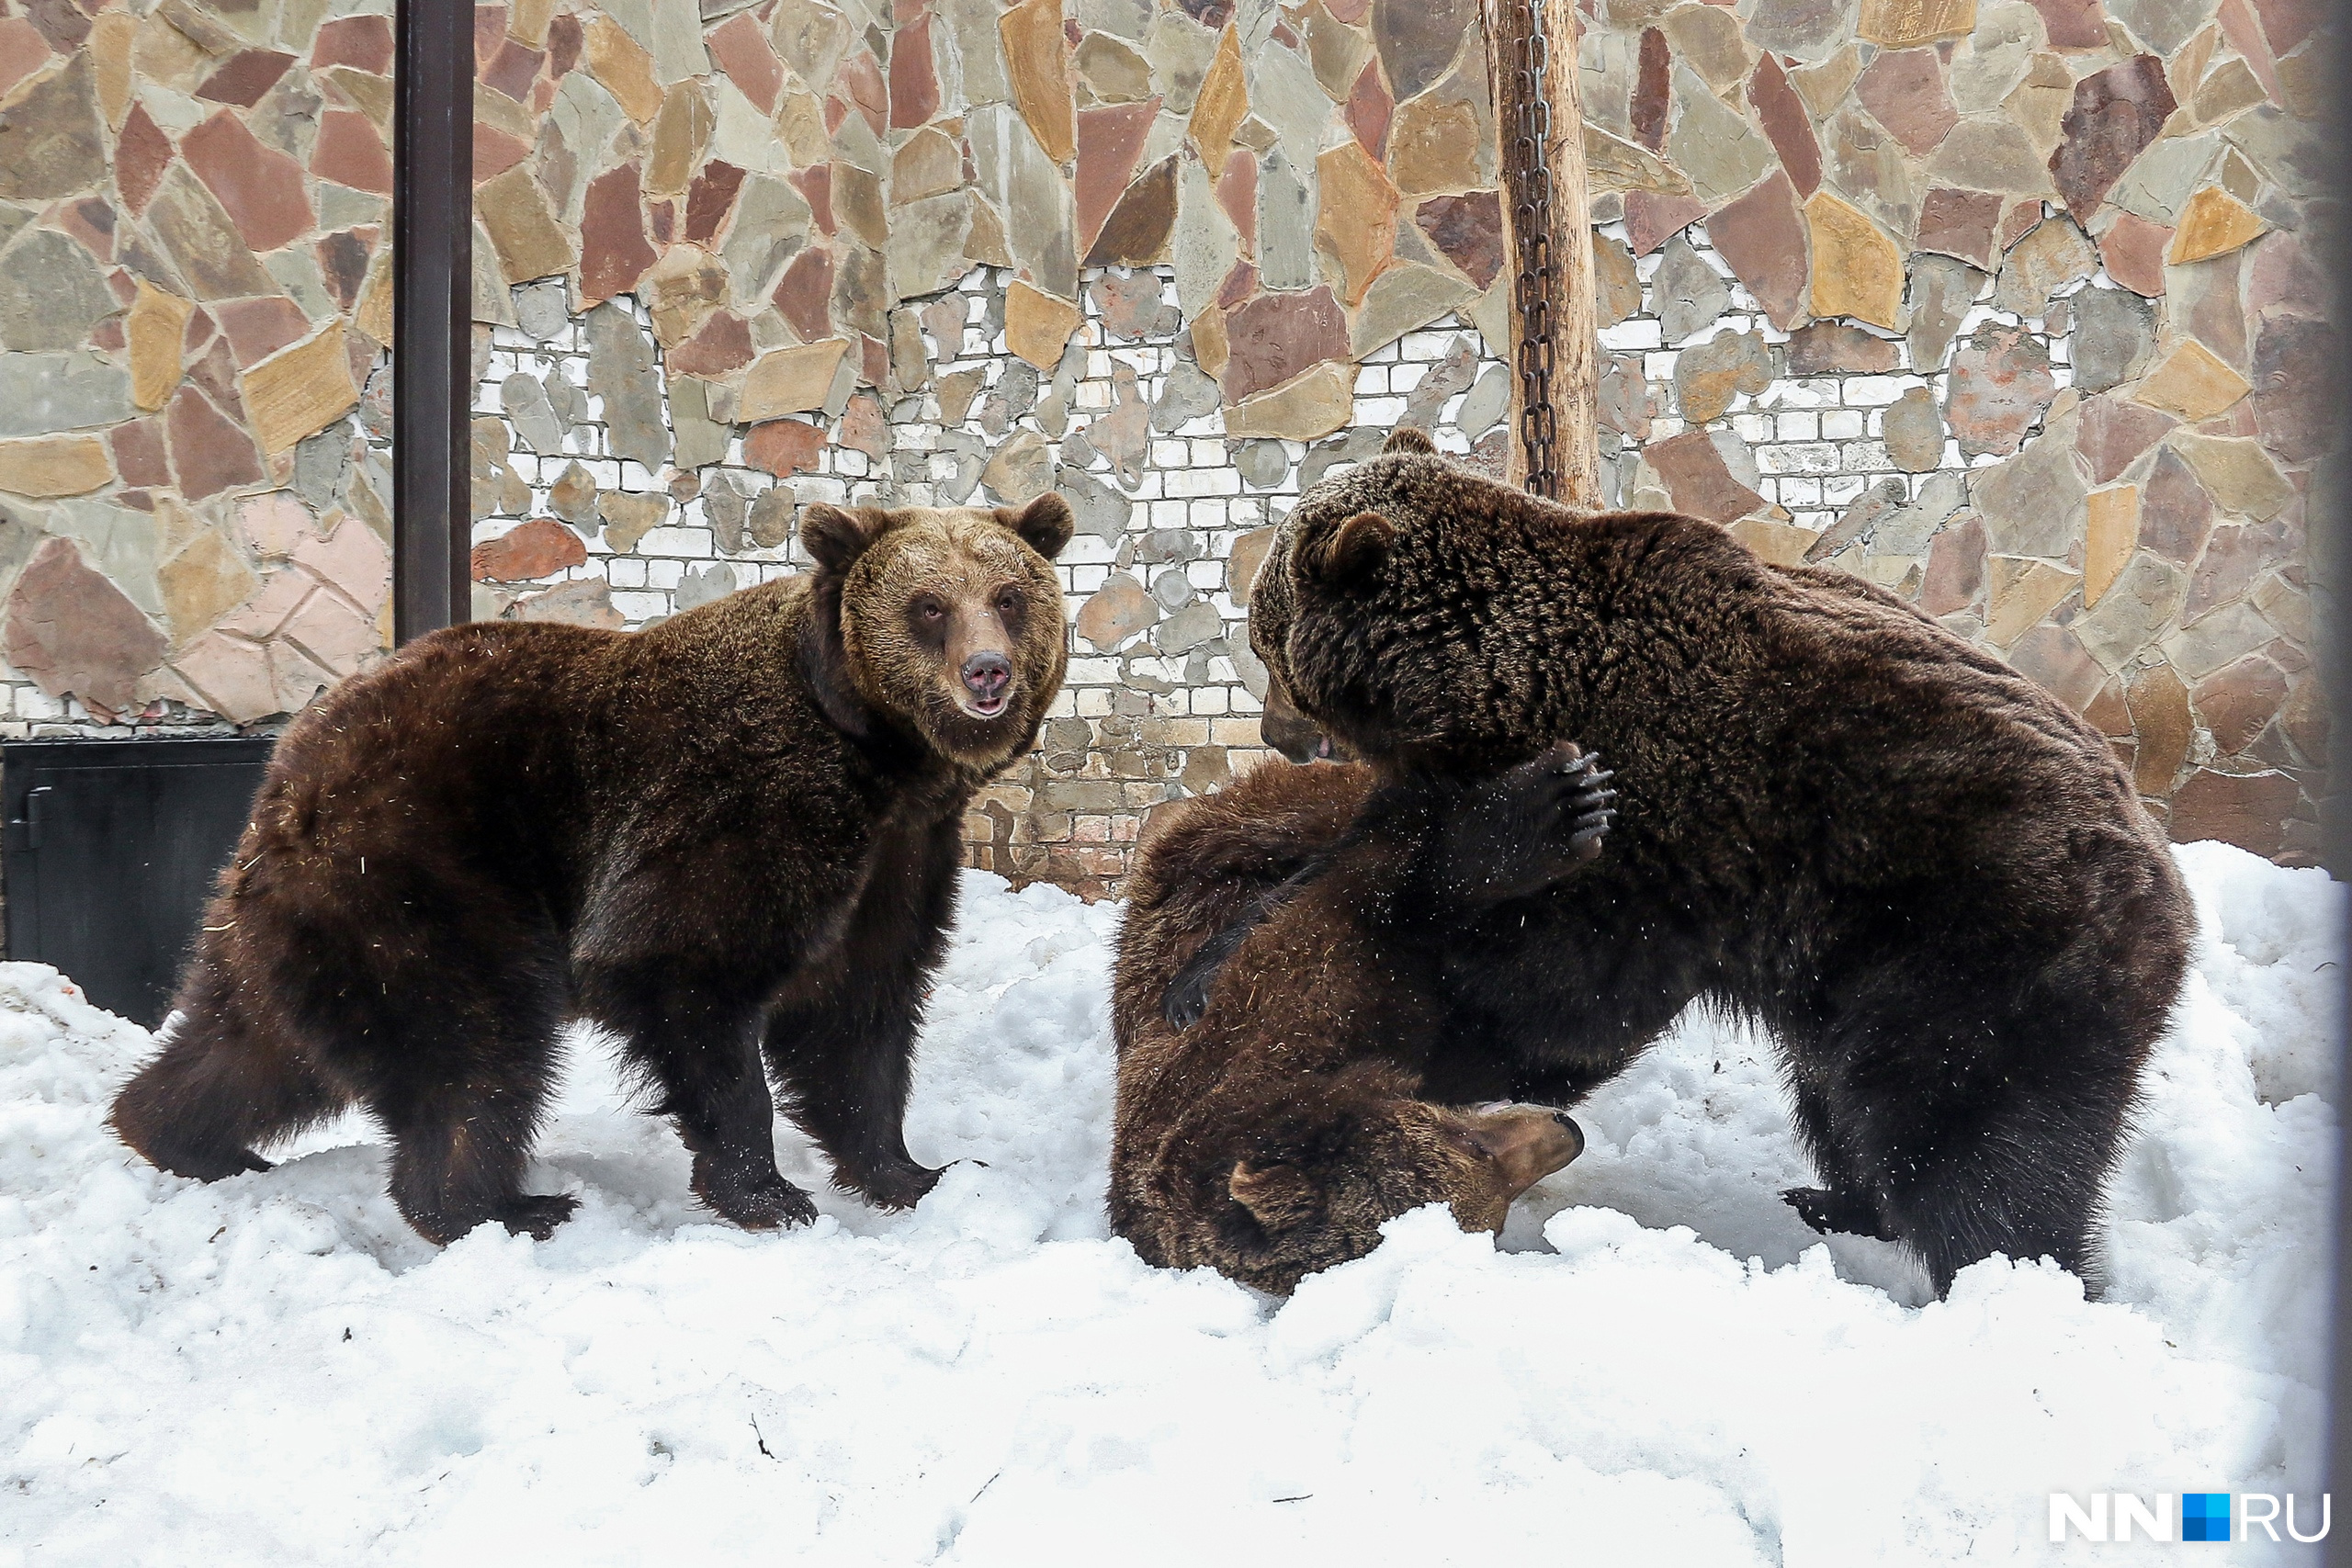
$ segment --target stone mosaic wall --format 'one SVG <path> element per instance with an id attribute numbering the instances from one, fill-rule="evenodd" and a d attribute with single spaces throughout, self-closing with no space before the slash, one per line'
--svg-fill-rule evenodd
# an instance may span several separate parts
<path id="1" fill-rule="evenodd" d="M 297 710 L 326 685 L 379 657 L 389 640 L 390 490 L 382 418 L 390 317 L 384 266 L 391 30 L 384 4 L 253 0 L 212 7 L 183 0 L 130 5 L 0 5 L 0 732 L 212 729 Z"/>
<path id="2" fill-rule="evenodd" d="M 1310 479 L 1409 417 L 1493 462 L 1502 399 L 1495 150 L 1472 0 L 765 0 L 529 1 L 476 8 L 477 612 L 635 625 L 788 565 L 794 507 L 809 499 L 1072 496 L 1085 530 L 1069 559 L 1074 679 L 1040 757 L 973 819 L 980 863 L 1097 890 L 1115 884 L 1142 810 L 1248 761 L 1256 698 L 1238 626 L 1260 533 Z M 1829 560 L 1873 577 L 2031 671 L 2110 733 L 2174 832 L 2307 857 L 2324 783 L 2304 520 L 2321 508 L 2335 338 L 2317 267 L 2317 0 L 1591 0 L 1579 44 L 1604 348 L 1603 436 L 1613 498 L 1711 516 L 1773 558 Z M 16 720 L 266 718 L 371 656 L 381 637 L 380 222 L 388 29 L 317 0 L 98 9 L 46 1 L 0 23 L 0 382 L 3 635 Z"/>
<path id="3" fill-rule="evenodd" d="M 785 173 L 786 185 L 878 192 L 865 227 L 817 220 L 789 259 L 763 251 L 787 327 L 747 330 L 702 251 L 661 250 L 662 208 L 623 225 L 632 269 L 639 303 L 567 321 L 543 293 L 486 384 L 478 451 L 488 539 L 529 518 L 483 558 L 488 614 L 557 555 L 578 582 L 506 611 L 637 620 L 775 566 L 793 498 L 1022 497 L 1057 483 L 1099 524 L 1105 558 L 1073 557 L 1074 688 L 1041 759 L 972 824 L 982 863 L 1094 887 L 1115 880 L 1142 809 L 1226 775 L 1253 737 L 1238 588 L 1254 540 L 1309 471 L 1369 446 L 1460 339 L 1462 383 L 1419 401 L 1450 446 L 1498 457 L 1500 379 L 1476 382 L 1501 301 L 1493 150 L 1472 6 L 1318 0 L 1303 6 L 1095 0 L 900 6 L 838 53 L 799 40 L 840 31 L 820 0 L 797 0 L 721 23 L 749 39 L 763 17 L 788 94 L 803 66 L 831 68 L 829 163 Z M 1602 434 L 1612 499 L 1714 518 L 1773 559 L 1829 561 L 1871 577 L 2032 672 L 2114 737 L 2151 805 L 2183 837 L 2222 837 L 2293 859 L 2312 852 L 2326 736 L 2312 670 L 2304 522 L 2318 479 L 2334 339 L 2309 231 L 2316 183 L 2316 12 L 2288 0 L 1939 1 L 1757 0 L 1736 6 L 1612 0 L 1589 7 L 1580 46 L 1604 359 Z M 537 344 L 591 339 L 604 321 L 610 365 L 632 364 L 639 469 L 520 451 L 522 410 L 602 407 L 594 344 L 577 374 L 548 378 Z M 793 384 L 806 408 L 744 407 L 739 388 L 815 359 L 786 336 L 854 343 Z M 885 300 L 845 300 L 843 279 L 876 276 L 856 254 L 879 244 Z M 712 167 L 691 116 L 667 167 Z M 717 363 L 698 357 L 714 328 L 735 345 Z M 943 294 L 966 262 L 992 269 Z"/>

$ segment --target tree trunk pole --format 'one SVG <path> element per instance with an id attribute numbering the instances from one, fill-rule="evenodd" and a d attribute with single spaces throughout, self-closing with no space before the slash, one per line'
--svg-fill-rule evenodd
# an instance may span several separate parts
<path id="1" fill-rule="evenodd" d="M 1542 323 L 1537 335 L 1550 349 L 1549 400 L 1554 418 L 1556 500 L 1583 510 L 1601 506 L 1597 426 L 1597 350 L 1588 197 L 1577 81 L 1577 18 L 1573 0 L 1482 0 L 1486 55 L 1503 185 L 1504 268 L 1510 280 L 1510 344 L 1500 345 L 1512 369 L 1508 479 L 1513 485 L 1527 486 L 1531 469 L 1527 419 L 1530 321 Z M 1535 156 L 1521 132 L 1527 42 L 1539 15 L 1549 48 L 1539 95 L 1550 107 L 1550 128 L 1541 155 L 1549 175 L 1548 200 L 1536 219 L 1546 254 L 1539 276 L 1530 276 L 1521 233 L 1536 196 Z"/>

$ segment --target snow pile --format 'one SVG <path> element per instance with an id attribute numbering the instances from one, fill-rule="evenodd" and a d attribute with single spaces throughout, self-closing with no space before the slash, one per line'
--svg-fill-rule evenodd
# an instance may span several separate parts
<path id="1" fill-rule="evenodd" d="M 1758 1043 L 1694 1020 L 1580 1111 L 1589 1152 L 1525 1201 L 1498 1247 L 1430 1211 L 1400 1219 L 1382 1249 L 1274 1303 L 1211 1275 L 1153 1271 L 1108 1235 L 1100 1207 L 1113 1085 L 1105 983 L 1116 909 L 974 874 L 927 1032 L 909 1138 L 919 1158 L 959 1162 L 915 1213 L 885 1217 L 830 1193 L 812 1229 L 752 1236 L 698 1213 L 673 1134 L 623 1104 L 596 1043 L 584 1038 L 532 1185 L 580 1192 L 579 1216 L 545 1245 L 486 1229 L 438 1253 L 407 1232 L 381 1190 L 381 1153 L 357 1120 L 302 1143 L 277 1170 L 206 1188 L 156 1174 L 103 1130 L 106 1097 L 150 1043 L 38 965 L 0 965 L 0 1564 L 540 1562 L 1021 1564 L 1468 1561 L 1532 1549 L 1544 1561 L 1825 1564 L 2047 1560 L 2049 1492 L 2296 1491 L 2309 1509 L 2319 1469 L 2339 887 L 2211 844 L 2179 852 L 2206 921 L 2196 966 L 2115 1191 L 2111 1299 L 2086 1304 L 2075 1280 L 2042 1265 L 1980 1264 L 1939 1304 L 1894 1248 L 1808 1233 L 1775 1195 L 1807 1177 Z M 785 1128 L 785 1172 L 821 1192 L 823 1170 Z M 2304 1561 L 2259 1544 L 2232 1561 Z"/>

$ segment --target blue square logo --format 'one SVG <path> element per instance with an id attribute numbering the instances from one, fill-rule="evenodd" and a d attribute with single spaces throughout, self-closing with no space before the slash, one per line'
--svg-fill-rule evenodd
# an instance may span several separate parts
<path id="1" fill-rule="evenodd" d="M 2184 1494 L 2181 1498 L 2181 1540 L 2186 1541 L 2228 1541 L 2231 1538 L 2231 1495 L 2224 1493 Z"/>

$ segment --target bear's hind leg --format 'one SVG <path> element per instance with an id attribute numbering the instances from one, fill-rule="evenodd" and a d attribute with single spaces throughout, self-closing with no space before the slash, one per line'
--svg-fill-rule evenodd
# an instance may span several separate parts
<path id="1" fill-rule="evenodd" d="M 356 1074 L 363 1078 L 362 1100 L 394 1144 L 388 1189 L 402 1214 L 422 1235 L 445 1246 L 490 1221 L 544 1240 L 577 1206 L 571 1196 L 525 1193 L 522 1179 L 558 1070 L 558 1036 L 564 1019 L 561 987 L 543 956 L 511 940 L 471 954 L 440 943 L 411 954 L 418 961 L 401 967 L 408 987 L 379 978 L 379 996 L 401 998 L 395 1008 L 364 1000 L 365 985 L 339 995 L 334 1038 L 345 1048 L 364 1041 L 365 1054 L 353 1053 Z"/>
<path id="2" fill-rule="evenodd" d="M 199 956 L 191 965 L 176 1006 L 180 1015 L 163 1048 L 118 1094 L 108 1120 L 125 1143 L 161 1169 L 205 1182 L 271 1168 L 255 1148 L 335 1114 L 348 1102 L 277 1032 L 252 1017 L 232 983 L 208 957 Z"/>
<path id="3" fill-rule="evenodd" d="M 1786 1189 L 1781 1196 L 1815 1233 L 1852 1235 L 1890 1241 L 1898 1239 L 1888 1223 L 1879 1198 L 1853 1168 L 1830 1123 L 1830 1113 L 1825 1094 L 1800 1077 L 1792 1084 L 1795 1129 L 1823 1185 Z"/>
<path id="4" fill-rule="evenodd" d="M 2109 1026 L 2052 1003 L 2030 1022 L 2015 1016 L 1994 1022 L 1963 1011 L 1939 1018 L 1932 1008 L 1900 1021 L 1882 1020 L 1859 1042 L 1849 1030 L 1848 1065 L 1828 1098 L 1834 1144 L 1858 1179 L 1847 1190 L 1874 1193 L 1887 1235 L 1917 1250 L 1940 1295 L 1962 1268 L 1997 1253 L 2025 1263 L 2046 1256 L 2079 1277 L 2095 1297 L 2100 1285 L 2098 1224 L 2136 1079 L 2138 1054 Z"/>

